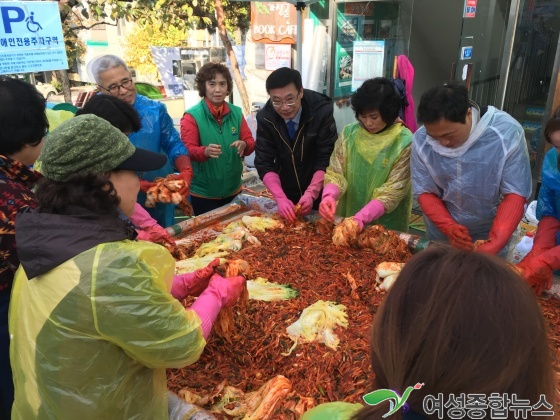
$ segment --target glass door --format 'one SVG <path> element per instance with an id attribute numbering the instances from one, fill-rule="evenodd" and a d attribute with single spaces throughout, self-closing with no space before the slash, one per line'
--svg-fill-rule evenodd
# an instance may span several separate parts
<path id="1" fill-rule="evenodd" d="M 495 105 L 500 77 L 500 69 L 504 48 L 511 0 L 492 0 L 488 1 L 466 0 L 463 10 L 462 28 L 458 55 L 453 76 L 455 80 L 464 82 L 469 85 L 470 98 L 480 106 Z"/>
<path id="2" fill-rule="evenodd" d="M 542 129 L 550 115 L 554 100 L 554 93 L 558 71 L 558 56 L 560 21 L 560 0 L 520 0 L 516 22 L 515 33 L 511 50 L 511 58 L 508 62 L 508 76 L 504 83 L 503 103 L 500 107 L 518 120 L 523 126 L 527 140 L 530 154 L 534 177 L 537 178 L 540 172 L 540 164 L 545 147 Z"/>

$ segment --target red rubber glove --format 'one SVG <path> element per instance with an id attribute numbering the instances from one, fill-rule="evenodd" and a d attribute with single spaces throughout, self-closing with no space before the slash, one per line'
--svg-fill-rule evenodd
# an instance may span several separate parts
<path id="1" fill-rule="evenodd" d="M 151 181 L 141 180 L 140 181 L 140 190 L 145 193 L 151 188 L 156 185 L 156 183 Z"/>
<path id="2" fill-rule="evenodd" d="M 539 221 L 536 233 L 533 242 L 533 246 L 530 252 L 527 256 L 536 256 L 557 246 L 557 234 L 560 230 L 560 221 L 552 216 L 545 216 Z"/>
<path id="3" fill-rule="evenodd" d="M 523 276 L 533 289 L 537 295 L 541 295 L 542 291 L 550 289 L 552 285 L 553 275 L 553 271 L 560 269 L 560 246 L 556 245 L 556 236 L 560 228 L 560 221 L 552 216 L 545 216 L 539 221 L 536 234 L 534 238 L 532 249 L 516 267 L 522 272 Z"/>
<path id="4" fill-rule="evenodd" d="M 477 247 L 475 251 L 496 255 L 501 249 L 505 247 L 519 223 L 523 215 L 524 211 L 525 198 L 516 194 L 506 194 L 498 207 L 489 235 L 488 240 Z"/>
<path id="5" fill-rule="evenodd" d="M 300 208 L 299 214 L 303 216 L 307 215 L 311 212 L 313 205 L 314 200 L 317 199 L 323 187 L 323 183 L 325 174 L 325 171 L 319 170 L 314 173 L 310 184 L 300 199 L 298 203 L 301 207 Z"/>
<path id="6" fill-rule="evenodd" d="M 553 279 L 553 269 L 543 256 L 547 253 L 545 253 L 538 256 L 534 256 L 532 257 L 528 255 L 515 267 L 520 270 L 524 278 L 533 289 L 537 296 L 541 295 L 543 290 L 547 290 L 551 288 Z M 560 248 L 556 253 L 560 254 Z"/>
<path id="7" fill-rule="evenodd" d="M 337 201 L 340 195 L 340 190 L 337 185 L 329 183 L 324 186 L 321 202 L 319 206 L 319 213 L 323 218 L 329 222 L 333 223 L 337 205 Z"/>
<path id="8" fill-rule="evenodd" d="M 295 207 L 292 201 L 288 199 L 283 191 L 280 180 L 279 175 L 274 172 L 268 172 L 263 178 L 263 183 L 271 193 L 277 205 L 279 215 L 291 223 L 294 222 L 296 219 L 294 208 Z"/>
<path id="9" fill-rule="evenodd" d="M 181 300 L 185 299 L 188 296 L 199 296 L 205 290 L 209 283 L 210 279 L 214 273 L 214 268 L 220 264 L 219 258 L 216 258 L 209 263 L 205 268 L 199 269 L 193 272 L 174 276 L 171 293 L 176 299 Z"/>
<path id="10" fill-rule="evenodd" d="M 191 162 L 190 157 L 186 155 L 181 155 L 175 160 L 174 164 L 175 168 L 179 171 L 179 174 L 173 174 L 169 176 L 177 180 L 181 179 L 185 181 L 185 186 L 178 191 L 178 193 L 185 197 L 189 195 L 189 191 L 192 179 L 194 174 Z"/>
<path id="11" fill-rule="evenodd" d="M 447 236 L 451 245 L 462 250 L 473 250 L 473 242 L 468 229 L 464 226 L 457 223 L 452 217 L 442 200 L 432 193 L 423 193 L 417 198 L 424 214 L 431 220 L 442 233 Z"/>
<path id="12" fill-rule="evenodd" d="M 385 212 L 384 205 L 375 198 L 368 203 L 354 216 L 354 220 L 358 223 L 361 231 L 365 225 L 378 218 L 382 216 Z"/>

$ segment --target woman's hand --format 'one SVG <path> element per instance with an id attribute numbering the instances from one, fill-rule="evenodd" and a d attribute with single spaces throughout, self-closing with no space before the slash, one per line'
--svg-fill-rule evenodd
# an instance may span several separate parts
<path id="1" fill-rule="evenodd" d="M 221 155 L 222 151 L 221 146 L 217 144 L 209 144 L 205 149 L 204 153 L 206 157 L 213 158 L 217 158 Z"/>
<path id="2" fill-rule="evenodd" d="M 230 145 L 232 147 L 236 147 L 239 155 L 241 157 L 243 157 L 243 154 L 246 147 L 247 146 L 245 142 L 241 140 L 237 140 Z"/>

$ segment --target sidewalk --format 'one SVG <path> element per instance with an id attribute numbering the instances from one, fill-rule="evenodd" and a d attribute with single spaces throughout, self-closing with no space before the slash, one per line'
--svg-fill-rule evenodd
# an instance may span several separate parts
<path id="1" fill-rule="evenodd" d="M 75 87 L 71 87 L 71 90 L 72 104 L 74 104 L 80 92 L 88 92 L 96 89 L 96 87 L 94 86 L 79 86 Z M 61 92 L 60 94 L 52 96 L 49 100 L 49 102 L 58 103 L 60 103 L 65 102 L 64 97 L 64 96 Z"/>

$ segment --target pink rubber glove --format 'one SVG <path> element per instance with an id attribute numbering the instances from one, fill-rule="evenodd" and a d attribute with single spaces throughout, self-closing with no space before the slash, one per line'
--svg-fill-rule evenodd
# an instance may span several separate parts
<path id="1" fill-rule="evenodd" d="M 157 221 L 151 217 L 151 216 L 139 203 L 135 203 L 134 209 L 132 214 L 129 219 L 135 226 L 141 228 L 139 229 L 146 230 L 154 226 L 158 226 Z"/>
<path id="2" fill-rule="evenodd" d="M 165 229 L 158 225 L 157 227 L 151 228 L 147 230 L 137 230 L 137 235 L 136 239 L 139 240 L 156 243 L 159 243 L 163 241 L 168 243 L 174 246 L 176 245 L 175 241 L 170 237 L 168 233 Z"/>
<path id="3" fill-rule="evenodd" d="M 360 227 L 361 231 L 365 225 L 378 218 L 382 216 L 385 212 L 384 205 L 375 198 L 368 203 L 354 216 L 354 220 L 357 222 Z"/>
<path id="4" fill-rule="evenodd" d="M 136 202 L 133 213 L 130 217 L 130 221 L 139 229 L 136 229 L 138 235 L 136 239 L 152 242 L 159 242 L 163 240 L 174 246 L 175 243 L 166 230 L 158 224 L 156 220 L 152 218 L 150 214 L 139 204 Z"/>
<path id="5" fill-rule="evenodd" d="M 283 191 L 280 180 L 279 175 L 274 172 L 268 172 L 263 178 L 263 183 L 271 193 L 273 197 L 276 202 L 280 216 L 287 220 L 289 222 L 294 222 L 296 219 L 296 217 L 294 209 L 294 205 L 291 200 L 288 199 Z"/>
<path id="6" fill-rule="evenodd" d="M 337 185 L 329 183 L 330 184 L 326 184 L 323 190 L 322 198 L 321 202 L 319 206 L 319 212 L 321 216 L 326 220 L 330 222 L 334 222 L 334 218 L 337 204 L 336 203 L 339 198 L 340 194 L 340 190 Z"/>
<path id="7" fill-rule="evenodd" d="M 206 267 L 190 273 L 175 275 L 172 284 L 171 293 L 176 299 L 181 300 L 185 299 L 188 296 L 199 296 L 207 287 L 210 279 L 214 273 L 214 268 L 220 264 L 219 258 L 216 258 L 209 263 Z"/>
<path id="8" fill-rule="evenodd" d="M 325 174 L 325 171 L 319 170 L 314 173 L 310 184 L 300 199 L 298 203 L 301 206 L 299 211 L 299 215 L 305 216 L 311 212 L 313 205 L 314 200 L 318 197 L 320 192 L 323 187 L 323 183 Z"/>
<path id="9" fill-rule="evenodd" d="M 207 339 L 211 331 L 212 326 L 218 315 L 222 307 L 230 307 L 238 300 L 243 290 L 243 286 L 245 282 L 245 278 L 241 276 L 226 278 L 221 277 L 219 274 L 214 274 L 212 277 L 208 286 L 196 300 L 191 307 L 197 314 L 202 322 L 201 327 L 203 331 L 204 338 Z"/>

